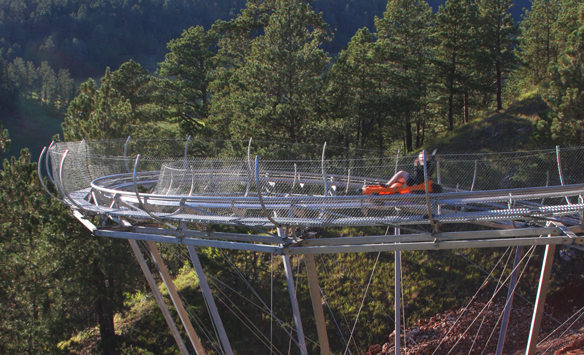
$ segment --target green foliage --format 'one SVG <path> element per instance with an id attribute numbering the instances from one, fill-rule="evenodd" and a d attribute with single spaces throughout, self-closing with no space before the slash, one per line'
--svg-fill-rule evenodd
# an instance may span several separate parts
<path id="1" fill-rule="evenodd" d="M 157 88 L 156 79 L 149 75 L 142 66 L 130 60 L 122 65 L 117 71 L 111 72 L 107 69 L 105 75 L 101 80 L 101 86 L 96 88 L 95 82 L 91 79 L 81 85 L 79 94 L 70 104 L 63 126 L 65 140 L 126 138 L 130 135 L 137 137 L 147 137 L 162 133 L 156 123 L 165 119 L 166 113 L 160 105 L 156 103 L 154 94 Z"/>
<path id="2" fill-rule="evenodd" d="M 551 116 L 552 120 L 550 128 L 554 140 L 561 141 L 565 144 L 580 144 L 584 143 L 584 80 L 582 73 L 584 66 L 584 25 L 570 35 L 565 49 L 560 56 L 557 63 L 550 64 L 549 71 L 551 80 L 545 97 L 552 110 Z"/>
<path id="3" fill-rule="evenodd" d="M 7 129 L 3 129 L 1 122 L 0 124 L 0 154 L 3 153 L 8 150 L 11 141 L 9 138 L 8 130 Z"/>
<path id="4" fill-rule="evenodd" d="M 373 36 L 366 27 L 357 31 L 349 43 L 347 49 L 342 50 L 330 69 L 326 79 L 327 90 L 326 97 L 328 110 L 327 119 L 320 127 L 327 137 L 327 143 L 363 149 L 368 147 L 371 142 L 371 137 L 384 131 L 381 127 L 383 118 L 388 115 L 383 115 L 383 99 L 378 82 L 382 74 L 381 66 L 377 64 L 377 57 L 373 43 Z"/>
<path id="5" fill-rule="evenodd" d="M 448 0 L 435 16 L 425 1 L 389 0 L 382 18 L 375 19 L 376 33 L 360 28 L 333 62 L 323 47 L 330 38 L 330 29 L 308 1 L 250 0 L 235 18 L 238 1 L 232 2 L 225 21 L 217 21 L 210 31 L 195 25 L 167 44 L 168 53 L 158 72 L 163 78 L 152 77 L 144 67 L 130 59 L 113 72 L 107 69 L 99 87 L 91 78 L 81 85 L 76 98 L 71 73 L 60 67 L 64 56 L 71 54 L 73 74 L 86 73 L 106 63 L 118 64 L 131 52 L 146 47 L 145 55 L 158 55 L 157 43 L 184 28 L 192 7 L 181 1 L 113 2 L 28 3 L 12 0 L 0 15 L 0 32 L 9 27 L 23 30 L 19 38 L 5 37 L 0 43 L 8 59 L 1 59 L 0 101 L 8 101 L 20 92 L 22 102 L 35 102 L 62 110 L 71 99 L 63 127 L 66 140 L 164 136 L 173 135 L 178 122 L 183 133 L 208 137 L 275 141 L 256 150 L 269 157 L 273 146 L 288 144 L 284 155 L 299 157 L 315 153 L 323 146 L 300 146 L 295 143 L 332 143 L 351 148 L 375 149 L 382 155 L 389 147 L 403 144 L 408 151 L 422 146 L 447 126 L 452 132 L 429 144 L 453 151 L 514 149 L 553 140 L 582 144 L 582 70 L 584 31 L 575 0 L 552 3 L 536 2 L 526 17 L 521 45 L 524 67 L 513 80 L 521 86 L 528 80 L 548 87 L 545 96 L 550 108 L 540 101 L 537 87 L 532 97 L 522 97 L 507 112 L 490 115 L 484 121 L 470 119 L 491 107 L 495 96 L 497 109 L 502 107 L 502 88 L 515 65 L 513 49 L 515 32 L 508 2 Z M 141 283 L 142 277 L 125 242 L 91 237 L 61 204 L 46 198 L 27 152 L 5 164 L 0 176 L 0 261 L 2 265 L 0 295 L 1 353 L 28 353 L 89 351 L 130 354 L 177 353 L 170 333 L 158 331 L 164 320 Z M 274 299 L 274 311 L 287 331 L 278 326 L 273 336 L 278 349 L 288 348 L 288 330 L 294 326 L 280 258 L 253 252 L 201 249 L 199 253 L 215 289 L 219 306 L 234 348 L 265 349 L 261 341 L 239 323 L 243 313 L 264 335 L 269 333 L 271 318 L 241 297 L 260 302 L 239 278 L 242 274 L 266 301 Z M 455 252 L 403 252 L 406 315 L 408 323 L 458 305 L 475 292 L 482 281 L 478 269 Z M 316 257 L 322 290 L 340 328 L 329 321 L 329 334 L 341 333 L 348 340 L 377 254 L 348 254 Z M 382 253 L 350 347 L 360 353 L 370 344 L 384 338 L 393 329 L 393 254 Z M 172 246 L 161 250 L 192 313 L 206 318 L 204 303 L 186 256 Z M 18 45 L 54 20 L 76 23 L 80 36 L 45 34 L 35 50 Z M 304 324 L 312 324 L 311 307 L 302 257 L 293 258 Z M 201 155 L 212 150 L 244 155 L 246 144 L 194 142 L 190 149 Z M 487 270 L 492 267 L 502 251 L 468 250 L 463 255 Z M 320 230 L 323 236 L 382 234 L 384 230 L 372 229 Z M 223 5 L 196 2 L 192 8 L 207 9 L 206 18 Z M 7 131 L 0 128 L 0 150 L 5 150 L 9 141 Z M 512 177 L 519 183 L 531 179 L 519 168 Z M 156 23 L 172 15 L 165 26 L 144 26 L 147 18 Z M 346 347 L 338 336 L 330 344 L 339 353 Z M 555 56 L 557 60 L 549 69 L 550 83 L 543 72 Z M 306 326 L 307 337 L 316 339 L 316 330 Z M 538 270 L 531 268 L 525 277 L 533 281 Z M 201 322 L 209 329 L 213 328 L 208 317 Z M 164 154 L 165 145 L 150 152 Z M 357 4 L 346 0 L 346 10 Z M 25 57 L 24 52 L 34 52 L 33 58 Z"/>
<path id="6" fill-rule="evenodd" d="M 128 253 L 128 247 L 116 241 L 91 237 L 88 231 L 72 217 L 66 206 L 49 198 L 40 185 L 35 164 L 30 162 L 30 156 L 27 150 L 23 150 L 19 159 L 5 160 L 0 175 L 0 207 L 3 212 L 0 218 L 0 261 L 3 267 L 0 273 L 0 303 L 2 340 L 0 347 L 1 353 L 43 353 L 56 352 L 56 344 L 87 324 L 88 317 L 95 317 L 105 327 L 110 317 L 113 326 L 113 315 L 123 309 L 123 292 L 136 289 L 135 266 Z M 109 344 L 102 344 L 103 349 L 112 348 L 114 337 L 110 333 Z M 103 335 L 102 340 L 107 343 L 108 337 Z"/>
<path id="7" fill-rule="evenodd" d="M 515 68 L 517 61 L 514 50 L 516 43 L 516 37 L 518 28 L 510 14 L 510 9 L 513 5 L 512 1 L 486 0 L 479 0 L 478 4 L 481 26 L 479 30 L 481 33 L 481 43 L 488 60 L 489 68 L 492 72 L 492 78 L 495 83 L 496 109 L 498 111 L 503 109 L 502 99 L 503 83 L 509 73 Z"/>
<path id="8" fill-rule="evenodd" d="M 106 65 L 116 69 L 130 57 L 144 61 L 154 56 L 162 57 L 166 43 L 191 25 L 196 24 L 209 28 L 215 19 L 232 17 L 243 4 L 242 0 L 216 2 L 172 0 L 123 1 L 113 0 L 102 1 L 90 0 L 78 0 L 66 2 L 56 0 L 44 1 L 2 0 L 0 4 L 3 10 L 1 19 L 2 25 L 0 48 L 4 49 L 8 60 L 26 56 L 25 60 L 37 63 L 48 61 L 50 66 L 57 69 L 68 68 L 75 77 L 85 77 L 100 73 Z"/>
<path id="9" fill-rule="evenodd" d="M 453 131 L 455 124 L 454 113 L 456 109 L 455 97 L 468 95 L 470 76 L 474 69 L 473 64 L 474 56 L 478 47 L 475 28 L 477 16 L 475 4 L 462 0 L 447 0 L 444 7 L 440 7 L 436 16 L 436 22 L 433 35 L 438 44 L 436 50 L 436 65 L 438 82 L 444 95 L 441 100 L 446 108 L 448 129 Z M 463 121 L 468 121 L 466 113 Z"/>
<path id="10" fill-rule="evenodd" d="M 434 16 L 426 1 L 392 0 L 388 2 L 387 9 L 382 19 L 376 19 L 377 37 L 376 48 L 387 82 L 385 86 L 391 88 L 384 95 L 391 97 L 393 122 L 389 123 L 392 127 L 401 127 L 404 131 L 405 147 L 408 152 L 414 149 L 412 134 L 412 126 L 416 124 L 416 148 L 420 147 L 423 141 L 423 132 L 427 114 L 425 110 L 429 97 L 429 86 L 433 79 L 428 73 L 432 72 L 430 60 L 434 55 L 434 47 L 430 37 L 430 29 L 434 22 Z"/>
<path id="11" fill-rule="evenodd" d="M 235 67 L 229 78 L 230 91 L 228 96 L 214 95 L 211 109 L 216 118 L 211 122 L 219 132 L 219 127 L 228 122 L 228 128 L 224 126 L 220 129 L 227 129 L 234 139 L 244 139 L 252 135 L 259 140 L 274 140 L 294 143 L 311 139 L 310 129 L 314 126 L 322 95 L 322 80 L 329 58 L 319 47 L 327 35 L 326 28 L 321 16 L 315 13 L 309 5 L 299 1 L 279 2 L 264 29 L 264 34 L 252 39 L 249 55 L 245 57 L 240 67 Z"/>
<path id="12" fill-rule="evenodd" d="M 41 63 L 40 67 L 36 67 L 32 61 L 25 62 L 22 58 L 18 57 L 7 65 L 7 76 L 11 87 L 15 89 L 24 99 L 34 99 L 46 107 L 55 114 L 63 113 L 72 99 L 75 91 L 75 87 L 74 82 L 67 69 L 59 69 L 58 76 L 46 60 Z"/>
<path id="13" fill-rule="evenodd" d="M 555 62 L 559 53 L 559 44 L 554 29 L 559 13 L 561 2 L 558 0 L 533 0 L 531 10 L 527 10 L 522 21 L 520 23 L 521 34 L 519 38 L 521 51 L 518 54 L 526 71 L 524 75 L 527 80 L 527 85 L 537 85 L 546 79 L 547 67 L 550 62 Z"/>
<path id="14" fill-rule="evenodd" d="M 213 67 L 212 58 L 215 53 L 213 47 L 215 40 L 214 32 L 206 32 L 201 25 L 185 30 L 180 38 L 170 41 L 167 46 L 169 50 L 164 62 L 159 63 L 160 68 L 159 72 L 161 76 L 172 78 L 168 80 L 163 80 L 160 84 L 160 93 L 166 100 L 165 104 L 169 109 L 169 117 L 178 119 L 184 132 L 191 134 L 196 132 L 204 123 L 208 115 L 208 91 L 210 71 Z"/>

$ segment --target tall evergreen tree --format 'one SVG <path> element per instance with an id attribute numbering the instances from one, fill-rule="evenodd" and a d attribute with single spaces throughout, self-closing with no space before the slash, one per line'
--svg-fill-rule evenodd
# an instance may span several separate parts
<path id="1" fill-rule="evenodd" d="M 11 141 L 9 138 L 9 134 L 7 129 L 3 129 L 3 127 L 1 123 L 0 124 L 0 154 L 1 154 L 8 150 Z"/>
<path id="2" fill-rule="evenodd" d="M 328 103 L 328 119 L 321 128 L 326 134 L 330 143 L 363 149 L 368 147 L 376 133 L 380 135 L 376 122 L 382 119 L 379 104 L 381 91 L 378 81 L 381 76 L 373 42 L 373 36 L 366 27 L 357 31 L 349 43 L 347 49 L 343 49 L 329 71 L 326 78 L 327 84 L 326 96 Z"/>
<path id="3" fill-rule="evenodd" d="M 440 6 L 436 18 L 436 22 L 433 35 L 437 43 L 436 61 L 437 77 L 446 95 L 447 126 L 449 130 L 454 130 L 455 96 L 464 95 L 465 89 L 469 82 L 471 74 L 474 70 L 472 63 L 476 54 L 477 42 L 475 27 L 476 23 L 476 8 L 466 0 L 447 0 L 444 6 Z"/>
<path id="4" fill-rule="evenodd" d="M 269 21 L 271 15 L 277 7 L 279 0 L 248 0 L 244 9 L 242 9 L 236 18 L 229 21 L 218 20 L 213 26 L 212 31 L 218 34 L 218 52 L 214 59 L 215 63 L 215 69 L 211 74 L 211 82 L 209 87 L 212 98 L 210 107 L 212 115 L 210 125 L 207 126 L 207 134 L 217 137 L 229 138 L 229 130 L 221 129 L 215 127 L 229 127 L 234 118 L 234 111 L 228 107 L 232 101 L 236 99 L 238 82 L 232 77 L 245 64 L 246 60 L 251 54 L 253 40 L 263 32 Z"/>
<path id="5" fill-rule="evenodd" d="M 557 63 L 551 63 L 548 70 L 551 78 L 545 97 L 552 110 L 551 114 L 552 118 L 551 132 L 554 139 L 564 143 L 579 144 L 584 143 L 584 24 L 579 29 L 575 31 L 570 35 L 566 44 L 566 48 L 560 56 Z"/>
<path id="6" fill-rule="evenodd" d="M 414 150 L 412 135 L 412 124 L 417 123 L 416 132 L 423 132 L 424 120 L 415 120 L 416 113 L 424 107 L 430 78 L 427 74 L 431 72 L 430 59 L 433 55 L 430 33 L 433 23 L 433 12 L 426 1 L 402 0 L 389 0 L 383 18 L 376 19 L 377 37 L 376 47 L 382 64 L 387 67 L 388 84 L 396 110 L 391 113 L 399 119 L 395 122 L 403 122 L 404 137 L 406 150 L 410 151 Z M 421 137 L 417 137 L 416 149 L 421 143 Z"/>
<path id="7" fill-rule="evenodd" d="M 252 135 L 262 140 L 276 140 L 292 142 L 305 141 L 310 135 L 310 127 L 316 123 L 317 110 L 322 93 L 322 78 L 330 59 L 319 47 L 327 35 L 326 26 L 320 15 L 315 13 L 310 5 L 301 0 L 285 1 L 278 1 L 278 7 L 270 16 L 264 34 L 253 39 L 250 54 L 243 59 L 243 64 L 234 71 L 229 81 L 229 96 L 213 96 L 213 112 L 219 123 L 229 122 L 229 131 L 235 138 L 244 138 Z"/>
<path id="8" fill-rule="evenodd" d="M 513 4 L 512 0 L 480 0 L 477 2 L 479 10 L 481 23 L 480 34 L 483 47 L 488 55 L 494 75 L 496 102 L 496 107 L 497 111 L 502 110 L 503 106 L 502 100 L 503 82 L 508 74 L 517 66 L 517 59 L 515 55 L 515 47 L 517 40 L 518 27 L 514 22 L 509 11 Z"/>
<path id="9" fill-rule="evenodd" d="M 55 100 L 55 94 L 57 86 L 57 77 L 54 70 L 50 67 L 47 61 L 43 61 L 40 66 L 38 70 L 41 81 L 41 85 L 40 96 L 41 100 L 45 103 L 52 106 Z"/>
<path id="10" fill-rule="evenodd" d="M 170 52 L 166 56 L 164 62 L 159 63 L 161 76 L 173 79 L 161 81 L 160 89 L 164 91 L 165 104 L 170 110 L 169 117 L 178 119 L 184 132 L 191 134 L 195 133 L 204 123 L 208 116 L 209 96 L 208 88 L 210 80 L 210 72 L 213 68 L 214 45 L 216 32 L 206 32 L 201 25 L 184 30 L 180 38 L 170 41 L 167 46 Z"/>
<path id="11" fill-rule="evenodd" d="M 155 123 L 165 119 L 165 112 L 155 101 L 153 96 L 157 86 L 153 77 L 141 66 L 133 61 L 129 61 L 121 66 L 117 71 L 111 72 L 107 69 L 105 75 L 101 80 L 101 85 L 98 89 L 91 78 L 80 86 L 80 94 L 70 103 L 63 125 L 63 130 L 66 140 L 123 138 L 132 135 L 139 137 L 150 136 L 154 135 L 157 128 Z"/>
<path id="12" fill-rule="evenodd" d="M 123 309 L 124 293 L 140 287 L 139 269 L 131 256 L 131 250 L 126 243 L 105 238 L 94 238 L 71 214 L 67 206 L 48 197 L 41 186 L 36 169 L 36 163 L 32 163 L 30 155 L 25 148 L 18 159 L 5 160 L 0 171 L 0 207 L 3 212 L 0 218 L 0 261 L 3 266 L 0 272 L 0 330 L 2 337 L 0 352 L 19 354 L 58 353 L 57 344 L 88 325 L 88 319 L 97 319 L 101 338 L 101 347 L 104 354 L 116 353 L 116 336 L 114 330 L 114 314 Z"/>
<path id="13" fill-rule="evenodd" d="M 559 52 L 559 48 L 554 28 L 558 18 L 560 7 L 560 0 L 533 0 L 531 6 L 531 10 L 526 10 L 524 17 L 519 25 L 521 34 L 518 39 L 520 46 L 520 50 L 518 55 L 526 69 L 526 74 L 529 78 L 529 84 L 536 85 L 547 78 L 547 68 L 550 62 L 556 62 Z"/>

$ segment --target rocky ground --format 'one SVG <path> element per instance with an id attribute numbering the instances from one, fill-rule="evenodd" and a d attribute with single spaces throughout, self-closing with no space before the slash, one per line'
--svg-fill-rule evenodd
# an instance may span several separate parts
<path id="1" fill-rule="evenodd" d="M 467 308 L 453 309 L 419 321 L 406 329 L 406 339 L 401 338 L 401 354 L 406 354 L 404 343 L 407 347 L 407 354 L 413 355 L 482 354 L 486 355 L 495 354 L 500 330 L 500 319 L 504 306 L 504 298 L 490 303 L 484 300 L 475 300 Z M 559 323 L 548 316 L 544 315 L 536 354 L 563 355 L 584 355 L 584 314 L 567 332 L 565 327 L 558 329 Z M 524 355 L 534 307 L 520 300 L 516 300 L 511 313 L 504 350 L 504 354 Z M 564 322 L 584 306 L 584 284 L 578 284 L 560 297 L 551 297 L 546 304 L 545 312 Z M 395 353 L 394 333 L 386 339 L 386 343 L 373 345 L 362 355 L 382 355 Z M 570 325 L 579 316 L 575 316 L 566 324 Z"/>

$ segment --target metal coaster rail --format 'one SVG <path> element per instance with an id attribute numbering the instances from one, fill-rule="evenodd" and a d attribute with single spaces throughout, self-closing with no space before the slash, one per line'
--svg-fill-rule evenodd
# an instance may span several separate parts
<path id="1" fill-rule="evenodd" d="M 140 251 L 133 243 L 138 240 L 147 241 L 155 255 L 155 242 L 188 245 L 199 279 L 205 277 L 195 251 L 196 246 L 254 251 L 281 255 L 286 266 L 290 255 L 301 254 L 310 261 L 315 254 L 500 247 L 509 246 L 547 245 L 538 300 L 544 300 L 554 249 L 559 244 L 581 249 L 584 242 L 584 173 L 577 170 L 584 156 L 584 147 L 565 150 L 571 165 L 563 170 L 559 146 L 555 151 L 474 155 L 440 155 L 437 159 L 437 180 L 442 192 L 431 194 L 429 160 L 423 151 L 423 190 L 407 194 L 363 195 L 357 191 L 362 185 L 379 184 L 412 157 L 378 158 L 326 159 L 326 143 L 320 155 L 309 159 L 270 160 L 251 157 L 252 139 L 239 157 L 207 156 L 189 157 L 190 136 L 182 149 L 181 142 L 167 141 L 163 144 L 147 142 L 143 144 L 168 155 L 152 156 L 138 152 L 142 142 L 128 137 L 122 146 L 120 141 L 51 143 L 39 156 L 38 175 L 48 193 L 71 207 L 75 216 L 96 236 L 128 239 L 138 260 L 144 260 Z M 357 236 L 336 238 L 314 238 L 313 227 L 359 227 L 384 226 L 396 228 L 396 235 Z M 313 300 L 322 355 L 329 352 L 320 300 Z M 533 354 L 533 338 L 537 339 L 543 303 L 537 302 L 527 354 Z M 247 226 L 254 234 L 215 232 L 212 225 Z M 478 225 L 492 227 L 488 230 L 471 229 L 461 232 L 448 232 L 447 224 Z M 296 296 L 290 293 L 298 334 L 303 334 Z M 205 353 L 192 329 L 188 335 L 198 354 Z M 52 194 L 43 181 L 42 166 L 59 195 Z M 307 271 L 313 277 L 312 288 L 318 287 L 315 265 L 307 262 Z M 222 325 L 218 330 L 225 350 L 232 352 Z M 550 185 L 550 170 L 557 170 L 560 183 Z M 169 324 L 182 353 L 186 351 L 173 325 Z M 307 354 L 306 342 L 299 338 L 297 342 L 302 354 Z M 293 274 L 286 268 L 289 287 L 293 288 Z M 409 234 L 398 234 L 401 227 L 415 231 Z M 319 298 L 320 291 L 311 289 L 311 297 Z M 204 290 L 206 298 L 212 299 L 211 290 Z M 182 322 L 187 325 L 186 315 L 179 312 Z M 93 217 L 99 217 L 102 221 L 95 226 Z M 175 143 L 181 150 L 166 147 Z M 144 272 L 151 285 L 151 274 Z M 173 282 L 163 275 L 166 284 Z M 218 317 L 214 304 L 212 313 Z"/>

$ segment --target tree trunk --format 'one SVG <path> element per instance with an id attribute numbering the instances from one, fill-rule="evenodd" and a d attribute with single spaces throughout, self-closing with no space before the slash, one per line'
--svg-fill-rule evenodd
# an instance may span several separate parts
<path id="1" fill-rule="evenodd" d="M 452 86 L 451 86 L 449 95 L 448 104 L 448 119 L 449 129 L 451 132 L 454 128 L 453 115 L 453 98 L 454 94 L 452 90 Z"/>
<path id="2" fill-rule="evenodd" d="M 469 92 L 465 91 L 463 101 L 464 99 L 464 123 L 467 124 L 469 120 L 469 114 L 468 97 L 468 93 Z"/>
<path id="3" fill-rule="evenodd" d="M 102 354 L 105 355 L 116 354 L 114 319 L 114 313 L 108 300 L 108 294 L 105 282 L 105 276 L 99 267 L 96 260 L 94 263 L 94 271 L 96 279 L 96 284 L 98 293 L 95 306 L 98 317 L 102 348 Z"/>
<path id="4" fill-rule="evenodd" d="M 496 92 L 497 107 L 497 111 L 503 110 L 502 109 L 502 85 L 501 80 L 502 80 L 500 60 L 496 60 L 496 86 L 497 94 Z"/>
<path id="5" fill-rule="evenodd" d="M 409 152 L 413 151 L 413 147 L 412 128 L 410 118 L 410 113 L 408 109 L 405 114 L 405 120 L 406 140 L 406 148 L 407 152 Z"/>

